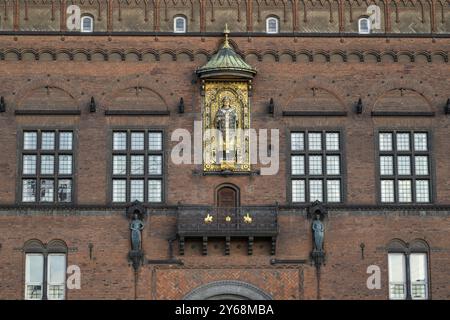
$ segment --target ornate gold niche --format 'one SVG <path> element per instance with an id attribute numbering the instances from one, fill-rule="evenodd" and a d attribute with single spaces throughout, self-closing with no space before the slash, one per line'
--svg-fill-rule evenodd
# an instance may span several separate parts
<path id="1" fill-rule="evenodd" d="M 242 81 L 230 81 L 226 82 L 220 81 L 205 81 L 204 85 L 203 122 L 203 165 L 204 171 L 250 171 L 250 137 L 248 129 L 250 129 L 250 110 L 248 94 L 249 92 L 249 83 Z M 216 131 L 217 114 L 223 103 L 224 98 L 229 98 L 230 109 L 234 110 L 236 114 L 236 133 L 234 139 L 235 146 L 231 147 L 235 152 L 233 159 L 227 159 L 226 155 L 222 155 L 222 160 L 219 154 L 220 150 L 218 146 L 219 142 L 223 144 L 222 150 L 227 150 L 227 139 L 216 135 Z M 224 142 L 217 140 L 223 138 Z M 215 131 L 207 131 L 211 129 Z"/>
<path id="2" fill-rule="evenodd" d="M 250 161 L 250 105 L 249 94 L 252 88 L 252 79 L 257 72 L 241 58 L 230 45 L 228 39 L 229 30 L 225 27 L 225 38 L 223 44 L 217 53 L 211 58 L 207 64 L 197 69 L 197 74 L 202 80 L 202 86 L 203 104 L 202 108 L 203 138 L 203 171 L 208 172 L 228 171 L 237 172 L 247 172 L 251 170 Z M 219 131 L 223 133 L 221 137 Z"/>

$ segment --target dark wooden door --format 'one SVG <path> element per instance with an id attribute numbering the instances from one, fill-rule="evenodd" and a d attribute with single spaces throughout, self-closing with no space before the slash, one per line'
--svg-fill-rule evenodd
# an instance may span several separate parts
<path id="1" fill-rule="evenodd" d="M 217 200 L 217 206 L 221 208 L 231 208 L 236 207 L 238 206 L 237 199 L 237 194 L 236 190 L 230 187 L 224 187 L 219 190 L 218 189 Z"/>

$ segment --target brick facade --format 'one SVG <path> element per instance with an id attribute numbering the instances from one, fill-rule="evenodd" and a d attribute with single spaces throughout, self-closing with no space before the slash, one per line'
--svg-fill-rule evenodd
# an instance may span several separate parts
<path id="1" fill-rule="evenodd" d="M 269 176 L 204 176 L 198 173 L 200 165 L 175 165 L 170 160 L 170 152 L 177 142 L 170 141 L 171 132 L 179 127 L 193 131 L 194 120 L 201 121 L 201 92 L 195 70 L 214 54 L 223 39 L 221 35 L 212 34 L 175 36 L 168 33 L 145 35 L 69 34 L 51 35 L 31 24 L 33 19 L 14 25 L 9 17 L 10 27 L 0 25 L 0 30 L 39 30 L 37 35 L 4 33 L 0 37 L 0 96 L 4 97 L 6 111 L 0 115 L 0 299 L 22 299 L 24 295 L 25 256 L 22 246 L 32 238 L 47 243 L 54 239 L 62 239 L 68 246 L 67 263 L 81 267 L 81 290 L 67 290 L 67 299 L 181 299 L 194 289 L 214 281 L 235 280 L 252 284 L 275 299 L 388 299 L 387 245 L 395 238 L 410 243 L 420 238 L 428 244 L 429 299 L 449 299 L 450 221 L 449 118 L 443 111 L 449 97 L 449 64 L 448 17 L 444 25 L 434 18 L 432 25 L 442 36 L 364 37 L 330 34 L 324 37 L 286 35 L 281 37 L 274 36 L 231 34 L 231 45 L 259 72 L 254 79 L 251 101 L 251 127 L 280 129 L 280 162 L 278 175 Z M 165 145 L 165 202 L 160 205 L 148 205 L 142 244 L 146 260 L 180 260 L 184 264 L 146 263 L 140 268 L 136 279 L 127 257 L 130 247 L 129 221 L 125 214 L 125 207 L 111 204 L 111 133 L 116 128 L 163 129 Z M 299 129 L 340 130 L 343 136 L 344 203 L 327 206 L 328 214 L 324 221 L 326 262 L 320 269 L 320 278 L 310 258 L 312 247 L 311 219 L 307 215 L 308 205 L 293 205 L 289 195 L 289 131 Z M 278 233 L 275 257 L 270 254 L 270 241 L 255 239 L 252 255 L 248 255 L 246 239 L 231 240 L 230 255 L 224 255 L 225 240 L 216 238 L 208 241 L 208 255 L 202 255 L 202 239 L 186 241 L 184 256 L 179 254 L 178 239 L 172 242 L 172 257 L 168 240 L 176 236 L 178 206 L 215 206 L 216 187 L 225 182 L 239 187 L 241 206 L 272 206 L 278 203 Z M 21 203 L 19 136 L 26 129 L 60 128 L 75 130 L 74 202 L 68 206 L 28 205 Z M 432 168 L 432 200 L 430 204 L 388 205 L 380 203 L 376 137 L 378 130 L 426 130 L 430 133 Z M 194 15 L 195 31 L 221 31 L 223 17 L 217 9 L 217 23 L 211 24 L 209 13 L 205 17 Z M 380 266 L 382 283 L 381 290 L 367 290 L 367 268 L 370 264 Z M 258 15 L 264 14 L 242 9 L 242 26 L 236 25 L 235 32 L 258 28 Z M 130 110 L 169 111 L 167 115 L 139 116 L 108 116 L 105 110 Z M 149 30 L 143 25 L 135 31 L 169 31 L 163 14 L 149 14 Z M 114 24 L 114 31 L 123 31 L 113 16 L 119 12 L 102 5 L 102 29 Z M 282 112 L 341 111 L 343 116 L 288 116 Z M 296 14 L 286 17 L 286 30 L 302 31 L 303 19 Z M 23 110 L 36 111 L 44 109 L 57 112 L 52 115 L 20 114 Z M 340 20 L 335 9 L 336 29 L 353 30 Z M 212 9 L 203 1 L 199 1 L 198 13 Z M 355 113 L 355 106 L 360 97 L 363 104 L 362 114 Z M 88 112 L 91 96 L 96 102 L 96 113 Z M 179 98 L 184 99 L 185 113 L 178 114 Z M 299 263 L 271 263 L 271 259 L 295 260 Z M 273 97 L 275 114 L 268 114 L 267 107 Z M 65 110 L 76 110 L 79 114 L 55 114 Z M 59 30 L 57 9 L 53 29 Z M 396 115 L 391 112 L 413 112 L 409 115 Z M 179 9 L 169 9 L 169 18 Z M 389 114 L 376 117 L 376 111 Z M 450 14 L 442 8 L 443 18 Z M 189 17 L 190 8 L 182 8 Z M 124 20 L 130 12 L 123 10 Z M 393 33 L 395 28 L 386 23 Z"/>

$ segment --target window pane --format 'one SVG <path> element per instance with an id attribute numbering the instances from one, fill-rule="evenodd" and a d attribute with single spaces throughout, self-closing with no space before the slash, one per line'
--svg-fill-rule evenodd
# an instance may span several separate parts
<path id="1" fill-rule="evenodd" d="M 127 146 L 127 133 L 125 132 L 114 132 L 113 137 L 113 150 L 126 150 Z"/>
<path id="2" fill-rule="evenodd" d="M 24 138 L 23 145 L 24 150 L 36 150 L 37 148 L 37 132 L 24 132 Z"/>
<path id="3" fill-rule="evenodd" d="M 335 151 L 339 150 L 339 133 L 326 133 L 326 150 L 333 151 Z"/>
<path id="4" fill-rule="evenodd" d="M 162 200 L 162 185 L 161 180 L 148 180 L 148 202 L 161 202 Z"/>
<path id="5" fill-rule="evenodd" d="M 410 156 L 398 156 L 397 160 L 398 170 L 398 175 L 411 175 L 411 160 Z"/>
<path id="6" fill-rule="evenodd" d="M 291 150 L 295 151 L 304 150 L 304 133 L 294 132 L 296 133 L 291 133 Z"/>
<path id="7" fill-rule="evenodd" d="M 427 180 L 416 180 L 416 202 L 426 203 L 431 201 L 430 200 L 429 181 Z"/>
<path id="8" fill-rule="evenodd" d="M 126 202 L 126 180 L 113 180 L 113 202 Z"/>
<path id="9" fill-rule="evenodd" d="M 92 31 L 93 27 L 93 22 L 91 17 L 83 17 L 82 20 L 82 31 L 87 32 L 88 32 Z"/>
<path id="10" fill-rule="evenodd" d="M 426 151 L 428 150 L 427 141 L 427 133 L 414 133 L 414 147 L 415 151 Z"/>
<path id="11" fill-rule="evenodd" d="M 309 183 L 310 202 L 313 202 L 317 200 L 323 202 L 323 185 L 322 180 L 310 180 Z"/>
<path id="12" fill-rule="evenodd" d="M 340 189 L 341 191 L 340 184 L 340 180 L 327 180 L 327 201 L 330 202 L 340 202 L 341 200 L 341 195 Z"/>
<path id="13" fill-rule="evenodd" d="M 134 201 L 137 200 L 141 202 L 144 202 L 144 180 L 131 180 L 130 183 L 130 201 Z"/>
<path id="14" fill-rule="evenodd" d="M 71 202 L 72 188 L 72 180 L 68 179 L 62 179 L 58 181 L 58 202 Z"/>
<path id="15" fill-rule="evenodd" d="M 339 156 L 335 155 L 331 156 L 327 156 L 326 158 L 327 162 L 326 169 L 327 167 L 327 175 L 339 175 L 340 173 L 340 160 Z"/>
<path id="16" fill-rule="evenodd" d="M 116 175 L 125 175 L 126 173 L 126 156 L 124 155 L 117 155 L 113 156 L 113 174 Z"/>
<path id="17" fill-rule="evenodd" d="M 162 150 L 162 133 L 160 132 L 149 132 L 149 150 Z"/>
<path id="18" fill-rule="evenodd" d="M 42 287 L 43 281 L 44 263 L 44 259 L 43 255 L 39 254 L 26 254 L 25 281 L 25 299 L 42 299 Z"/>
<path id="19" fill-rule="evenodd" d="M 48 257 L 48 273 L 47 277 L 48 285 L 47 293 L 48 299 L 53 300 L 60 300 L 64 299 L 65 288 L 66 266 L 66 259 L 64 254 L 50 254 Z"/>
<path id="20" fill-rule="evenodd" d="M 71 175 L 72 173 L 72 156 L 70 155 L 60 155 L 59 158 L 59 174 L 64 174 Z"/>
<path id="21" fill-rule="evenodd" d="M 73 140 L 73 136 L 72 132 L 60 132 L 60 136 L 59 147 L 60 150 L 72 150 Z"/>
<path id="22" fill-rule="evenodd" d="M 380 156 L 380 174 L 383 175 L 392 175 L 394 174 L 393 169 L 393 157 L 391 156 Z"/>
<path id="23" fill-rule="evenodd" d="M 412 299 L 427 299 L 427 255 L 424 253 L 412 253 L 410 256 L 410 273 L 411 289 L 411 293 Z"/>
<path id="24" fill-rule="evenodd" d="M 162 173 L 162 156 L 158 155 L 149 155 L 148 159 L 149 163 L 148 164 L 149 166 L 148 173 L 152 175 L 161 175 Z"/>
<path id="25" fill-rule="evenodd" d="M 291 165 L 292 175 L 304 175 L 305 173 L 305 167 L 304 160 L 304 156 L 292 156 L 291 159 Z"/>
<path id="26" fill-rule="evenodd" d="M 418 175 L 428 175 L 428 157 L 426 156 L 415 156 L 415 174 Z"/>
<path id="27" fill-rule="evenodd" d="M 22 201 L 25 202 L 32 202 L 36 201 L 36 180 L 32 179 L 25 179 L 23 180 L 22 193 Z"/>
<path id="28" fill-rule="evenodd" d="M 177 32 L 184 32 L 185 30 L 185 20 L 186 19 L 182 18 L 179 17 L 175 19 L 175 27 Z"/>
<path id="29" fill-rule="evenodd" d="M 41 174 L 45 174 L 50 175 L 54 174 L 54 156 L 52 155 L 42 155 L 41 158 Z"/>
<path id="30" fill-rule="evenodd" d="M 309 174 L 312 175 L 321 175 L 322 173 L 322 156 L 309 156 Z"/>
<path id="31" fill-rule="evenodd" d="M 392 149 L 392 134 L 390 133 L 380 133 L 379 136 L 379 143 L 380 151 L 391 151 Z"/>
<path id="32" fill-rule="evenodd" d="M 131 135 L 131 149 L 134 150 L 144 150 L 144 132 L 132 132 Z"/>
<path id="33" fill-rule="evenodd" d="M 49 179 L 44 179 L 46 180 L 41 180 L 40 191 L 40 198 L 41 202 L 53 202 L 54 200 L 54 181 Z"/>
<path id="34" fill-rule="evenodd" d="M 398 183 L 398 198 L 399 202 L 411 202 L 412 200 L 411 184 L 411 180 L 399 180 Z"/>
<path id="35" fill-rule="evenodd" d="M 44 150 L 52 150 L 54 149 L 55 141 L 55 133 L 53 132 L 42 132 L 42 136 L 41 149 Z"/>
<path id="36" fill-rule="evenodd" d="M 28 283 L 41 283 L 43 280 L 43 275 L 44 259 L 42 254 L 27 254 L 26 257 L 26 280 L 24 280 Z"/>
<path id="37" fill-rule="evenodd" d="M 130 170 L 132 175 L 140 175 L 144 174 L 144 156 L 138 155 L 140 156 L 131 156 L 131 166 Z"/>
<path id="38" fill-rule="evenodd" d="M 406 295 L 406 283 L 405 262 L 405 258 L 404 254 L 400 253 L 389 253 L 388 256 L 388 261 L 389 283 L 389 295 L 390 299 L 405 299 Z"/>
<path id="39" fill-rule="evenodd" d="M 409 133 L 397 133 L 396 137 L 397 139 L 397 150 L 400 151 L 409 151 L 410 149 L 410 141 L 409 137 L 410 137 Z"/>
<path id="40" fill-rule="evenodd" d="M 384 202 L 394 202 L 394 181 L 392 180 L 382 180 L 381 183 L 381 201 Z"/>
<path id="41" fill-rule="evenodd" d="M 322 134 L 320 133 L 308 133 L 308 144 L 309 150 L 322 150 Z"/>
<path id="42" fill-rule="evenodd" d="M 292 202 L 305 202 L 305 181 L 303 180 L 292 180 Z"/>
<path id="43" fill-rule="evenodd" d="M 36 174 L 36 155 L 24 155 L 23 158 L 23 174 Z"/>

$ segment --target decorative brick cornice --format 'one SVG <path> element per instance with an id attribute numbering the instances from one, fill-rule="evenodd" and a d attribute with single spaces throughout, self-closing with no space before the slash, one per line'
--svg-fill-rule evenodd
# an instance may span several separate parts
<path id="1" fill-rule="evenodd" d="M 111 49 L 95 48 L 97 49 L 73 48 L 20 48 L 9 47 L 0 49 L 0 60 L 14 60 L 18 61 L 27 60 L 33 60 L 38 61 L 45 60 L 79 60 L 90 61 L 95 60 L 112 61 L 116 61 L 118 56 L 120 61 L 125 61 L 137 58 L 138 61 L 143 61 L 145 55 L 151 55 L 153 60 L 160 61 L 162 55 L 169 55 L 173 61 L 177 61 L 180 56 L 188 56 L 191 61 L 195 61 L 199 59 L 203 60 L 206 55 L 207 60 L 214 54 L 215 50 L 210 51 L 203 49 L 194 50 L 186 49 L 177 49 L 165 48 L 161 49 L 147 48 Z M 263 61 L 267 57 L 279 63 L 282 56 L 286 56 L 293 62 L 299 61 L 299 56 L 305 56 L 309 62 L 313 62 L 317 59 L 329 62 L 336 59 L 341 62 L 348 62 L 351 57 L 356 57 L 359 62 L 374 61 L 381 62 L 386 60 L 397 63 L 403 58 L 410 62 L 415 62 L 421 57 L 428 62 L 441 61 L 448 62 L 449 58 L 449 52 L 440 50 L 425 51 L 391 50 L 389 51 L 377 50 L 294 50 L 290 49 L 278 50 L 269 49 L 265 50 L 248 49 L 246 50 L 236 50 L 238 54 L 246 58 L 253 55 L 257 57 L 258 61 Z M 75 59 L 76 55 L 79 59 Z"/>

